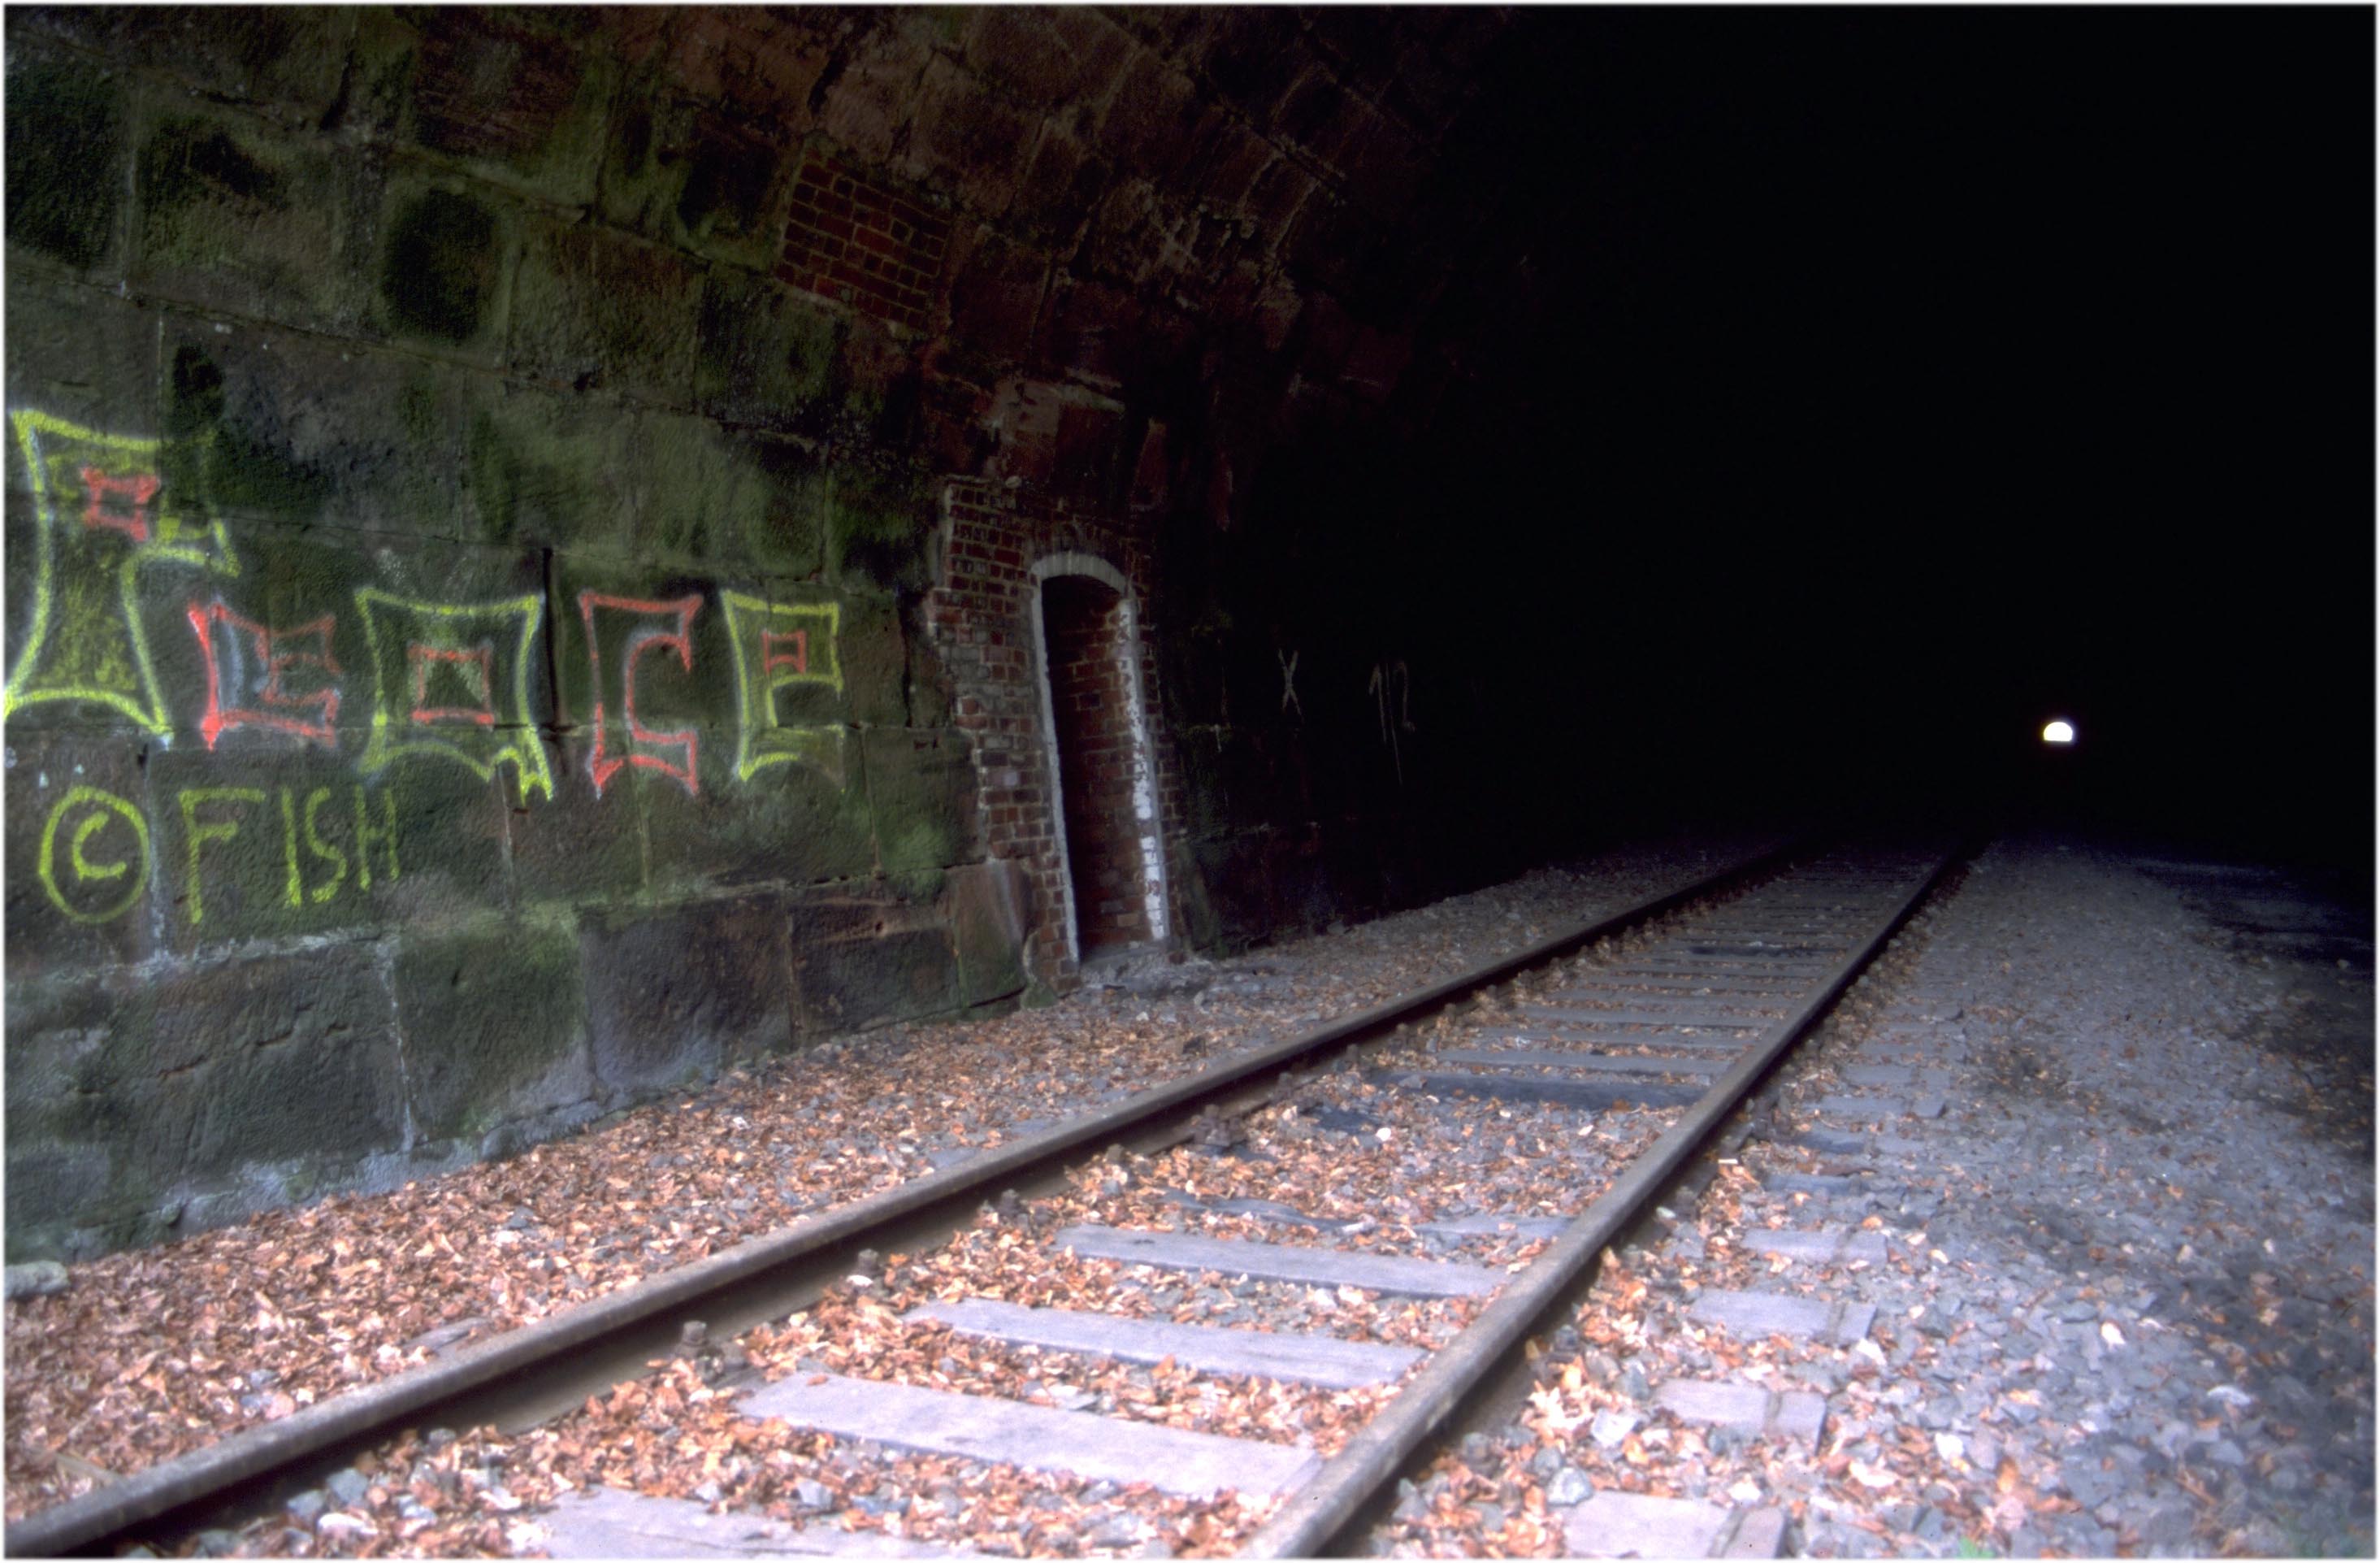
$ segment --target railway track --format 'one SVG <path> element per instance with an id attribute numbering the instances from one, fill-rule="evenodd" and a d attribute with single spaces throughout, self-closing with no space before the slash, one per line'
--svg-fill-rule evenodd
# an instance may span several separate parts
<path id="1" fill-rule="evenodd" d="M 659 1359 L 696 1358 L 738 1414 L 900 1460 L 999 1462 L 1045 1473 L 1104 1518 L 1076 1547 L 1128 1545 L 1136 1500 L 1196 1506 L 1234 1493 L 1240 1551 L 1305 1557 L 1334 1551 L 1536 1330 L 1890 936 L 1949 863 L 1945 854 L 1871 851 L 1761 861 L 1543 942 L 1525 952 L 640 1285 L 420 1370 L 140 1473 L 8 1527 L 9 1551 L 50 1555 L 154 1545 L 270 1507 L 407 1429 L 547 1424 Z M 556 1553 L 666 1549 L 733 1522 L 689 1501 L 568 1498 L 552 1514 Z M 1771 1516 L 1731 1519 L 1723 1544 L 1759 1552 Z M 699 1497 L 740 1485 L 729 1479 L 676 1484 Z"/>

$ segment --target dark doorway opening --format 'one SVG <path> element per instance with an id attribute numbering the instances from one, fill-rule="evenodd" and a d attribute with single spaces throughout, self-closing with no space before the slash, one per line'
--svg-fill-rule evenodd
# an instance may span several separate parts
<path id="1" fill-rule="evenodd" d="M 1155 862 L 1156 824 L 1135 674 L 1130 605 L 1120 591 L 1087 575 L 1057 575 L 1044 582 L 1041 604 L 1053 751 L 1079 959 L 1085 962 L 1153 941 L 1160 934 L 1161 886 Z"/>

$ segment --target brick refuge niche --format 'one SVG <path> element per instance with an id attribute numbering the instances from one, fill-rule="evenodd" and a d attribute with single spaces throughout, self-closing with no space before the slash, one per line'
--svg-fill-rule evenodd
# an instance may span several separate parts
<path id="1" fill-rule="evenodd" d="M 978 480 L 952 480 L 945 485 L 942 580 L 928 608 L 956 690 L 958 725 L 975 734 L 983 837 L 992 858 L 1012 863 L 1027 885 L 1026 955 L 1030 971 L 1062 993 L 1078 984 L 1082 962 L 1125 950 L 1164 946 L 1173 929 L 1168 893 L 1183 870 L 1180 782 L 1166 756 L 1157 699 L 1145 547 L 1127 528 L 1032 489 Z"/>
<path id="2" fill-rule="evenodd" d="M 1062 803 L 1062 851 L 1067 865 L 1077 947 L 1083 960 L 1148 943 L 1163 928 L 1163 886 L 1156 834 L 1154 797 L 1129 646 L 1133 640 L 1130 606 L 1121 591 L 1087 574 L 1056 574 L 1043 580 L 1039 602 L 1042 651 L 1048 694 L 1049 729 Z"/>

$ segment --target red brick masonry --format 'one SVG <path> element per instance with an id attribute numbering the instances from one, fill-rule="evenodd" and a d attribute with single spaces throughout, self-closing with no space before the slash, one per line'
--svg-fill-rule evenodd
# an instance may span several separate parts
<path id="1" fill-rule="evenodd" d="M 811 153 L 798 177 L 778 277 L 789 284 L 905 325 L 923 329 L 947 241 L 950 223 L 906 196 L 872 181 L 821 153 Z"/>
<path id="2" fill-rule="evenodd" d="M 929 629 L 941 646 L 957 697 L 956 724 L 975 736 L 983 838 L 990 857 L 1017 864 L 1031 890 L 1026 948 L 1028 969 L 1062 992 L 1077 985 L 1080 967 L 1067 948 L 1065 870 L 1060 853 L 1061 800 L 1057 778 L 1050 776 L 1038 673 L 1034 662 L 1032 613 L 1040 584 L 1032 566 L 1060 554 L 1087 555 L 1111 567 L 1130 589 L 1137 625 L 1145 727 L 1171 904 L 1177 906 L 1189 869 L 1181 832 L 1184 814 L 1180 778 L 1167 740 L 1157 681 L 1157 613 L 1150 600 L 1148 549 L 1134 529 L 1026 486 L 1011 489 L 996 481 L 954 478 L 945 482 L 942 582 L 929 598 Z"/>

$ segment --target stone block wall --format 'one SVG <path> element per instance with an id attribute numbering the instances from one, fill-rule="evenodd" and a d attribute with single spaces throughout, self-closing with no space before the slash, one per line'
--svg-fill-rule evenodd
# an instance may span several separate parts
<path id="1" fill-rule="evenodd" d="M 1033 604 L 1051 573 L 1089 573 L 1123 594 L 1140 712 L 1148 895 L 1107 934 L 1152 944 L 1245 939 L 1400 893 L 1359 864 L 1339 898 L 1208 888 L 1339 820 L 1400 819 L 1353 790 L 1282 791 L 1297 732 L 1216 709 L 1208 667 L 1271 657 L 1274 629 L 1218 562 L 1265 510 L 1276 453 L 1358 424 L 1409 433 L 1465 381 L 1456 297 L 1505 286 L 1494 181 L 1447 171 L 1508 17 L 1001 9 L 14 7 L 6 15 L 6 950 L 9 1252 L 91 1252 L 336 1188 L 373 1186 L 555 1133 L 748 1055 L 894 1019 L 959 1013 L 1075 983 L 1077 952 Z M 1261 801 L 1175 744 L 1195 725 L 1218 754 L 1274 756 Z"/>

